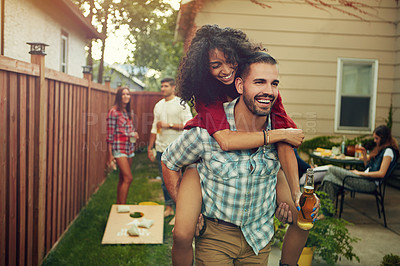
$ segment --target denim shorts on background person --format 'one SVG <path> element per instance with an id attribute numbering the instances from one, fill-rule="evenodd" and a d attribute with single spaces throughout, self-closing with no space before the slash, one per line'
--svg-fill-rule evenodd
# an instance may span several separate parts
<path id="1" fill-rule="evenodd" d="M 132 153 L 128 155 L 120 152 L 118 151 L 113 151 L 112 154 L 114 158 L 119 158 L 124 157 L 131 158 L 135 156 L 135 154 L 133 151 Z"/>

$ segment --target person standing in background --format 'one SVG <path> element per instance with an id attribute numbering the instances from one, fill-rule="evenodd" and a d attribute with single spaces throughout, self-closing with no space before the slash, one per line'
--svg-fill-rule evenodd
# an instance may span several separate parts
<path id="1" fill-rule="evenodd" d="M 128 87 L 122 87 L 117 90 L 114 106 L 109 110 L 107 118 L 107 158 L 106 164 L 109 168 L 115 158 L 117 164 L 120 169 L 119 174 L 119 180 L 117 188 L 117 204 L 126 204 L 127 197 L 132 178 L 131 168 L 132 160 L 135 154 L 135 142 L 139 137 L 138 133 L 134 129 L 130 104 L 130 93 Z"/>
<path id="2" fill-rule="evenodd" d="M 160 174 L 162 181 L 162 188 L 164 195 L 165 204 L 166 208 L 164 213 L 164 217 L 174 215 L 174 201 L 170 196 L 166 188 L 162 173 L 161 164 L 161 157 L 168 145 L 180 136 L 187 121 L 193 118 L 189 107 L 186 103 L 182 106 L 181 99 L 175 96 L 175 89 L 176 87 L 175 80 L 171 78 L 164 78 L 161 82 L 161 91 L 163 94 L 163 99 L 156 103 L 153 111 L 154 117 L 148 147 L 148 158 L 152 161 L 157 160 Z M 155 159 L 152 151 L 154 144 L 157 153 Z"/>

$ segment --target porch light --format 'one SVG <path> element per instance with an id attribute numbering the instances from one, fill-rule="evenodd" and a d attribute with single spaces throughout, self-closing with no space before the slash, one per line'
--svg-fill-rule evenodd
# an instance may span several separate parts
<path id="1" fill-rule="evenodd" d="M 46 55 L 45 51 L 45 47 L 50 45 L 48 45 L 44 43 L 31 42 L 27 42 L 28 45 L 30 45 L 30 50 L 29 54 Z"/>
<path id="2" fill-rule="evenodd" d="M 83 73 L 86 74 L 90 74 L 92 70 L 92 66 L 88 65 L 86 66 L 82 66 L 83 70 Z"/>
<path id="3" fill-rule="evenodd" d="M 110 82 L 111 80 L 111 76 L 105 76 L 104 79 L 105 82 Z"/>

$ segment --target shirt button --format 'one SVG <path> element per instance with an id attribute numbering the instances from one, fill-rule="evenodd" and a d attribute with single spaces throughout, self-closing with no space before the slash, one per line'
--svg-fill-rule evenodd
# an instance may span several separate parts
<path id="1" fill-rule="evenodd" d="M 246 212 L 247 212 L 247 209 L 243 210 Z"/>

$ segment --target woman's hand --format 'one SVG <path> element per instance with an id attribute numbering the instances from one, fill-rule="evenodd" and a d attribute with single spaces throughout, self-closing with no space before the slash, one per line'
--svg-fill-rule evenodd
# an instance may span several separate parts
<path id="1" fill-rule="evenodd" d="M 299 129 L 287 128 L 289 129 L 276 129 L 278 130 L 282 130 L 285 136 L 284 138 L 284 142 L 285 142 L 295 147 L 296 147 L 300 146 L 303 141 L 305 136 L 303 130 Z"/>
<path id="2" fill-rule="evenodd" d="M 110 154 L 106 157 L 108 157 L 106 161 L 106 165 L 107 169 L 114 169 L 115 163 L 115 158 L 111 155 Z"/>
<path id="3" fill-rule="evenodd" d="M 313 211 L 311 214 L 311 217 L 314 218 L 313 221 L 313 223 L 317 220 L 318 214 L 319 211 L 321 206 L 320 201 L 320 200 L 316 194 L 315 193 L 313 194 L 316 199 L 316 202 L 314 206 Z"/>
<path id="4" fill-rule="evenodd" d="M 313 218 L 313 222 L 315 222 L 317 220 L 318 214 L 319 211 L 321 206 L 320 204 L 320 200 L 316 194 L 315 193 L 313 194 L 316 199 L 316 201 L 314 205 L 313 212 L 312 210 L 311 217 Z M 295 202 L 296 207 L 299 212 L 300 210 L 300 205 L 299 203 L 300 197 L 298 197 Z"/>
<path id="5" fill-rule="evenodd" d="M 363 172 L 353 169 L 354 170 L 351 170 L 349 171 L 357 175 L 361 176 Z"/>

